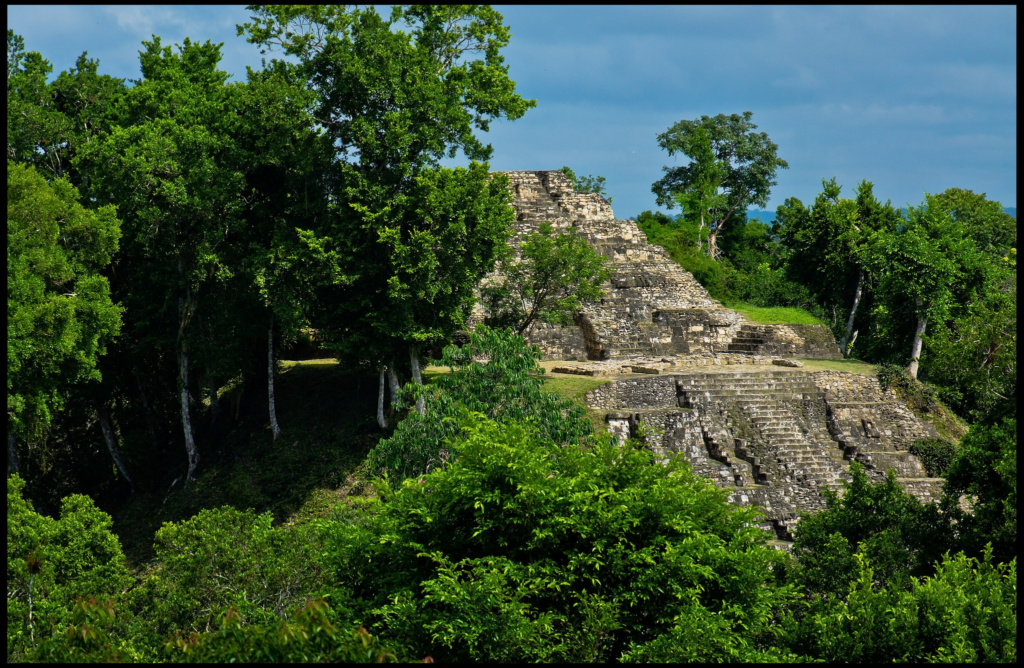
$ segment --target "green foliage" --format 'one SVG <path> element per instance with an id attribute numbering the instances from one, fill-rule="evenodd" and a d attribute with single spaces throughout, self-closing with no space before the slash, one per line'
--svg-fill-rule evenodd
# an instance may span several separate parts
<path id="1" fill-rule="evenodd" d="M 965 545 L 973 554 L 980 554 L 982 545 L 991 542 L 997 561 L 1004 562 L 1016 556 L 1016 459 L 1017 441 L 1016 416 L 973 426 L 961 442 L 959 449 L 947 473 L 947 481 L 945 489 L 947 512 L 958 515 L 956 505 L 961 495 L 967 495 L 971 507 L 969 516 L 961 516 L 962 534 Z"/>
<path id="2" fill-rule="evenodd" d="M 918 439 L 908 447 L 908 451 L 919 458 L 929 476 L 938 477 L 945 475 L 954 459 L 957 449 L 953 444 L 942 438 Z"/>
<path id="3" fill-rule="evenodd" d="M 239 34 L 267 49 L 278 47 L 300 61 L 294 66 L 275 61 L 274 68 L 295 71 L 317 95 L 313 110 L 317 119 L 337 162 L 325 182 L 331 214 L 302 229 L 301 236 L 317 273 L 312 280 L 323 288 L 319 301 L 327 307 L 313 319 L 331 349 L 356 359 L 369 358 L 395 369 L 395 360 L 417 356 L 422 345 L 446 342 L 464 323 L 473 302 L 473 286 L 490 270 L 511 233 L 512 216 L 506 179 L 489 176 L 485 162 L 493 152 L 476 137 L 474 130 L 487 131 L 493 118 L 519 119 L 536 102 L 519 97 L 500 53 L 512 36 L 499 13 L 486 6 L 428 6 L 394 7 L 389 18 L 380 17 L 374 7 L 252 6 L 253 22 L 238 26 Z M 441 169 L 439 160 L 455 156 L 460 148 L 470 160 L 469 168 Z"/>
<path id="4" fill-rule="evenodd" d="M 690 164 L 678 167 L 663 167 L 665 175 L 651 186 L 659 205 L 670 208 L 681 203 L 690 222 L 708 230 L 708 254 L 713 260 L 718 258 L 717 235 L 723 232 L 736 214 L 744 218 L 748 206 L 766 206 L 778 168 L 788 169 L 788 162 L 777 157 L 778 146 L 770 141 L 766 133 L 752 133 L 757 126 L 751 122 L 752 111 L 741 114 L 705 116 L 693 121 L 680 121 L 658 136 L 658 144 L 671 156 L 680 153 L 690 158 Z"/>
<path id="5" fill-rule="evenodd" d="M 275 623 L 243 625 L 241 617 L 233 607 L 223 614 L 219 629 L 201 634 L 180 635 L 165 644 L 165 657 L 170 661 L 186 663 L 371 663 L 393 662 L 398 660 L 394 654 L 380 647 L 380 643 L 362 628 L 348 629 L 332 620 L 330 605 L 321 599 L 312 599 L 295 612 L 290 621 L 281 620 Z"/>
<path id="6" fill-rule="evenodd" d="M 7 481 L 7 644 L 9 660 L 26 658 L 34 644 L 53 634 L 63 633 L 64 625 L 74 620 L 76 597 L 106 597 L 120 593 L 131 581 L 118 538 L 111 532 L 111 518 L 97 508 L 88 497 L 73 495 L 63 499 L 59 520 L 37 514 L 29 501 L 22 498 L 23 479 L 14 474 Z"/>
<path id="7" fill-rule="evenodd" d="M 930 323 L 943 322 L 955 314 L 959 307 L 979 298 L 987 289 L 992 277 L 991 264 L 977 249 L 975 243 L 934 196 L 928 195 L 921 207 L 908 207 L 906 221 L 890 229 L 879 229 L 872 234 L 866 254 L 868 267 L 877 285 L 875 311 L 882 327 L 894 334 L 893 339 L 906 341 L 908 331 L 916 339 L 915 331 Z M 916 359 L 911 359 L 911 375 L 916 377 Z M 913 358 L 910 350 L 903 350 L 902 359 Z"/>
<path id="8" fill-rule="evenodd" d="M 572 169 L 567 166 L 562 166 L 561 171 L 573 182 L 574 191 L 580 193 L 591 193 L 598 194 L 607 199 L 608 203 L 612 204 L 612 199 L 607 193 L 605 186 L 606 178 L 602 176 L 596 176 L 591 175 L 583 176 L 577 176 Z"/>
<path id="9" fill-rule="evenodd" d="M 789 589 L 775 587 L 772 571 L 786 556 L 763 545 L 767 535 L 753 527 L 756 511 L 728 506 L 723 491 L 692 474 L 684 458 L 675 458 L 666 466 L 655 465 L 652 453 L 632 443 L 620 447 L 611 439 L 595 439 L 584 445 L 563 446 L 541 437 L 536 426 L 489 421 L 479 414 L 460 423 L 462 434 L 451 442 L 452 456 L 447 466 L 403 483 L 397 491 L 387 491 L 355 520 L 326 526 L 325 557 L 340 585 L 375 609 L 388 636 L 414 656 L 429 653 L 442 660 L 614 660 L 628 651 L 645 652 L 644 645 L 692 617 L 721 616 L 714 625 L 722 631 L 694 652 L 704 658 L 728 658 L 737 644 L 763 651 L 773 644 L 770 623 L 775 610 L 791 596 Z"/>
<path id="10" fill-rule="evenodd" d="M 452 368 L 452 373 L 440 376 L 428 387 L 407 386 L 404 396 L 407 402 L 418 396 L 424 396 L 427 413 L 411 412 L 400 422 L 391 436 L 382 440 L 370 453 L 368 461 L 373 471 L 390 476 L 392 484 L 397 485 L 405 478 L 421 475 L 444 466 L 451 456 L 448 441 L 462 431 L 456 418 L 465 410 L 480 412 L 501 423 L 512 423 L 531 419 L 543 436 L 559 443 L 573 443 L 593 431 L 582 407 L 541 390 L 540 350 L 509 330 L 494 330 L 480 324 L 471 335 L 471 342 L 462 348 L 447 346 L 442 363 Z M 474 356 L 488 358 L 486 363 L 475 361 Z"/>
<path id="11" fill-rule="evenodd" d="M 935 562 L 953 541 L 953 529 L 933 505 L 924 506 L 898 484 L 892 470 L 884 481 L 872 486 L 863 467 L 854 461 L 851 465 L 852 481 L 847 483 L 841 499 L 832 491 L 825 490 L 826 510 L 802 518 L 796 529 L 792 553 L 800 563 L 800 577 L 809 593 L 833 597 L 841 596 L 857 575 L 855 555 L 862 551 L 875 566 L 875 580 L 885 586 L 907 587 L 912 577 L 931 574 Z"/>
<path id="12" fill-rule="evenodd" d="M 874 663 L 897 661 L 984 662 L 1014 662 L 1016 657 L 1016 558 L 1008 564 L 994 564 L 988 552 L 980 562 L 961 553 L 952 557 L 947 553 L 937 565 L 935 575 L 914 580 L 909 588 L 880 586 L 869 558 L 858 551 L 853 566 L 853 579 L 843 599 L 831 601 L 820 599 L 813 602 L 808 613 L 784 640 L 790 646 L 819 660 Z"/>
<path id="13" fill-rule="evenodd" d="M 571 228 L 556 235 L 550 223 L 544 223 L 538 230 L 525 236 L 520 243 L 520 259 L 506 257 L 497 267 L 504 280 L 481 285 L 481 300 L 487 307 L 489 315 L 485 322 L 492 327 L 512 327 L 520 336 L 535 320 L 569 326 L 585 303 L 597 301 L 602 295 L 601 284 L 610 278 L 611 270 L 605 266 L 607 259 L 594 251 L 575 229 Z"/>
<path id="14" fill-rule="evenodd" d="M 261 624 L 273 623 L 301 601 L 301 597 L 320 581 L 320 573 L 314 557 L 316 540 L 309 527 L 271 528 L 271 514 L 258 514 L 226 507 L 212 510 L 203 510 L 187 521 L 166 524 L 156 533 L 156 557 L 162 568 L 147 586 L 154 601 L 150 610 L 159 621 L 158 634 L 166 635 L 175 630 L 188 632 L 209 630 L 220 612 L 230 607 L 247 622 Z"/>
<path id="15" fill-rule="evenodd" d="M 52 412 L 61 408 L 73 383 L 100 380 L 97 361 L 121 327 L 121 308 L 112 302 L 108 282 L 101 274 L 117 251 L 120 229 L 113 205 L 89 211 L 79 203 L 79 192 L 64 179 L 47 183 L 31 166 L 7 162 L 8 234 L 7 238 L 8 298 L 7 325 L 7 392 L 8 430 L 20 440 L 39 438 L 51 420 Z"/>

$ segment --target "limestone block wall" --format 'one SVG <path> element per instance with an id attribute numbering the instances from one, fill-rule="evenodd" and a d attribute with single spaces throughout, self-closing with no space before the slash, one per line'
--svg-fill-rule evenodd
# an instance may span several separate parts
<path id="1" fill-rule="evenodd" d="M 841 490 L 843 481 L 850 479 L 849 466 L 854 459 L 865 464 L 872 479 L 880 479 L 892 468 L 903 486 L 925 502 L 938 497 L 942 480 L 928 478 L 918 459 L 905 450 L 913 439 L 931 433 L 930 426 L 917 420 L 890 392 L 882 391 L 875 379 L 842 372 L 809 372 L 774 369 L 762 371 L 685 372 L 622 378 L 588 392 L 587 403 L 593 408 L 607 411 L 609 424 L 623 437 L 637 433 L 636 425 L 642 421 L 648 429 L 647 444 L 659 457 L 686 456 L 695 472 L 728 489 L 734 502 L 762 506 L 773 531 L 784 539 L 799 513 L 823 509 L 822 489 Z M 853 415 L 864 416 L 857 426 L 851 420 Z M 863 435 L 846 433 L 858 426 Z"/>

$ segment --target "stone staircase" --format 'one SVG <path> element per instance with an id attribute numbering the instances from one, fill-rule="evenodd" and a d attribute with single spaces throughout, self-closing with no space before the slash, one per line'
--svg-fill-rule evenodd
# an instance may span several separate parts
<path id="1" fill-rule="evenodd" d="M 759 352 L 759 348 L 765 345 L 766 340 L 762 333 L 755 327 L 748 325 L 742 325 L 739 331 L 729 343 L 727 349 L 728 352 L 732 352 L 750 354 L 755 354 Z"/>
<path id="2" fill-rule="evenodd" d="M 905 450 L 907 443 L 928 433 L 926 426 L 912 424 L 917 418 L 902 416 L 903 429 L 885 438 L 851 434 L 853 420 L 862 415 L 873 415 L 877 421 L 899 408 L 894 399 L 883 394 L 875 381 L 845 373 L 861 381 L 848 381 L 856 393 L 835 388 L 838 372 L 814 373 L 773 368 L 770 372 L 745 370 L 670 374 L 642 377 L 623 377 L 588 393 L 587 402 L 592 408 L 608 410 L 609 430 L 626 438 L 642 421 L 649 430 L 648 444 L 659 457 L 686 456 L 695 472 L 730 490 L 730 499 L 738 505 L 757 505 L 766 511 L 766 527 L 786 541 L 799 513 L 824 509 L 823 490 L 842 491 L 844 481 L 850 480 L 849 463 L 856 458 L 868 467 L 869 476 L 878 481 L 892 467 L 907 490 L 925 501 L 933 499 L 942 480 L 927 478 L 917 459 Z"/>

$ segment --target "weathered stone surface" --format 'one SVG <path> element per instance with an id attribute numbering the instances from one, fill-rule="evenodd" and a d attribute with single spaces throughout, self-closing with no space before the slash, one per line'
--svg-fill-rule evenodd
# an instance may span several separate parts
<path id="1" fill-rule="evenodd" d="M 773 531 L 783 540 L 798 513 L 823 509 L 822 489 L 841 490 L 843 480 L 850 480 L 849 465 L 854 459 L 865 465 L 871 478 L 878 481 L 892 468 L 907 490 L 927 502 L 937 498 L 942 480 L 928 478 L 918 459 L 907 451 L 910 442 L 933 435 L 935 429 L 917 419 L 890 391 L 883 391 L 875 379 L 855 374 L 828 371 L 812 373 L 769 368 L 762 371 L 711 372 L 685 371 L 651 377 L 622 377 L 587 393 L 587 405 L 620 416 L 628 413 L 629 419 L 618 418 L 618 436 L 636 435 L 636 424 L 642 420 L 648 428 L 647 445 L 659 456 L 685 455 L 696 473 L 734 490 L 731 495 L 732 502 L 762 506 Z"/>

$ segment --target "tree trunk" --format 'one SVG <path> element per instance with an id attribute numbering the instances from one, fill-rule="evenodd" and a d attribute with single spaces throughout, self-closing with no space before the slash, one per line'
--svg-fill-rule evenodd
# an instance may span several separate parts
<path id="1" fill-rule="evenodd" d="M 388 429 L 388 424 L 384 415 L 385 380 L 386 369 L 386 365 L 379 363 L 379 386 L 377 406 L 377 417 L 378 423 L 381 429 Z"/>
<path id="2" fill-rule="evenodd" d="M 391 395 L 391 404 L 393 405 L 397 400 L 401 387 L 399 382 L 393 361 L 387 368 Z"/>
<path id="3" fill-rule="evenodd" d="M 922 349 L 923 341 L 923 336 L 927 323 L 927 317 L 919 313 L 912 346 L 911 356 L 911 360 L 907 370 L 909 376 L 916 380 L 918 372 L 919 361 Z M 916 302 L 919 311 L 922 306 L 922 301 L 919 297 Z"/>
<path id="4" fill-rule="evenodd" d="M 106 407 L 101 404 L 97 405 L 97 415 L 108 449 L 113 460 L 120 472 L 129 483 L 132 492 L 135 493 L 135 485 L 121 456 L 117 440 L 114 433 Z"/>
<path id="5" fill-rule="evenodd" d="M 413 376 L 420 389 L 420 393 L 416 400 L 416 410 L 421 416 L 425 414 L 425 402 L 422 393 L 423 382 L 419 363 L 417 346 L 414 344 L 410 344 L 410 360 Z"/>
<path id="6" fill-rule="evenodd" d="M 9 431 L 7 436 L 8 448 L 8 475 L 20 472 L 16 441 L 14 434 Z"/>
<path id="7" fill-rule="evenodd" d="M 271 426 L 274 441 L 280 436 L 281 431 L 277 420 L 274 389 L 275 369 L 273 342 L 273 325 L 268 328 L 268 407 Z"/>
<path id="8" fill-rule="evenodd" d="M 188 386 L 189 386 L 188 355 L 186 344 L 182 340 L 179 347 L 179 368 L 181 387 L 181 394 L 180 399 L 183 431 L 188 458 L 188 469 L 186 477 L 186 484 L 192 480 L 194 472 L 199 460 L 197 448 L 194 440 L 190 414 Z"/>
<path id="9" fill-rule="evenodd" d="M 859 269 L 858 280 L 854 299 L 849 316 L 845 332 L 840 344 L 840 349 L 844 357 L 847 353 L 847 341 L 850 339 L 856 313 L 862 296 L 862 292 L 865 275 L 863 269 Z"/>

